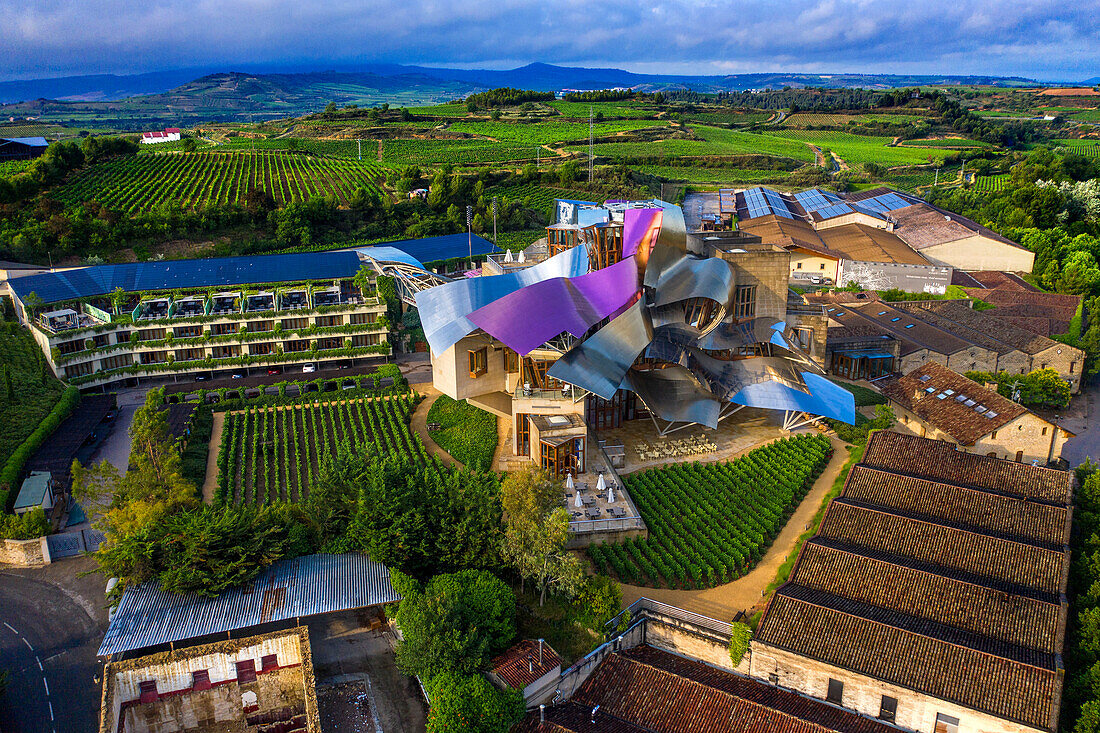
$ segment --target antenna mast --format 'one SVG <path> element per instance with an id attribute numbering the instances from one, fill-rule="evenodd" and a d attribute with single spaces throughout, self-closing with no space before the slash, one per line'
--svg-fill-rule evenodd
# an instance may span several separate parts
<path id="1" fill-rule="evenodd" d="M 590 185 L 592 183 L 593 175 L 593 111 L 590 105 L 589 124 L 588 155 L 588 179 Z"/>

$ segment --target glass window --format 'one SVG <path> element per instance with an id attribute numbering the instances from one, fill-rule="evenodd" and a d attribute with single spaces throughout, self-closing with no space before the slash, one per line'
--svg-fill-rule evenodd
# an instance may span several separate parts
<path id="1" fill-rule="evenodd" d="M 756 285 L 751 286 L 739 286 L 736 291 L 736 309 L 735 316 L 738 318 L 750 318 L 755 316 L 756 308 Z"/>
<path id="2" fill-rule="evenodd" d="M 881 699 L 879 718 L 886 721 L 894 722 L 896 718 L 897 706 L 898 699 L 888 696 L 883 695 Z"/>
<path id="3" fill-rule="evenodd" d="M 934 733 L 958 733 L 960 720 L 956 718 L 938 712 L 935 725 Z"/>
<path id="4" fill-rule="evenodd" d="M 842 704 L 843 698 L 843 693 L 844 685 L 842 681 L 830 678 L 828 681 L 827 701 L 840 705 Z"/>
<path id="5" fill-rule="evenodd" d="M 469 351 L 469 377 L 476 378 L 487 372 L 487 348 L 483 348 Z"/>

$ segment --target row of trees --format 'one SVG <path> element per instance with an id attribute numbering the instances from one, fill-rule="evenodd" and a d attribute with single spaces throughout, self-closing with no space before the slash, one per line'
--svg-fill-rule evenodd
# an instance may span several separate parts
<path id="1" fill-rule="evenodd" d="M 472 112 L 478 109 L 487 109 L 520 105 L 527 102 L 541 102 L 552 101 L 556 98 L 553 92 L 543 91 L 524 90 L 506 87 L 493 89 L 483 92 L 472 94 L 466 97 L 467 109 Z"/>

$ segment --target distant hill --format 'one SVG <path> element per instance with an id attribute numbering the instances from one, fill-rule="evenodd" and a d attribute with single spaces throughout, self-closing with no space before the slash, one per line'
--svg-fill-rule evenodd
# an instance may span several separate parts
<path id="1" fill-rule="evenodd" d="M 384 103 L 408 106 L 434 104 L 499 86 L 551 91 L 627 87 L 649 92 L 682 89 L 711 92 L 790 87 L 871 88 L 881 89 L 922 85 L 967 85 L 1038 86 L 1036 81 L 1018 77 L 769 73 L 714 76 L 639 74 L 618 69 L 569 67 L 535 63 L 509 70 L 469 70 L 383 64 L 368 65 L 354 71 L 258 73 L 207 73 L 203 70 L 179 70 L 129 76 L 100 75 L 24 81 L 0 82 L 0 116 L 35 116 L 50 120 L 97 121 L 128 129 L 166 122 L 182 123 L 296 116 L 318 111 L 329 102 L 367 106 Z"/>

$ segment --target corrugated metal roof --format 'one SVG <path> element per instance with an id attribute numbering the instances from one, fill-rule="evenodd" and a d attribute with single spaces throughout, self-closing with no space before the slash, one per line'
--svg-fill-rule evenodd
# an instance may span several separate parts
<path id="1" fill-rule="evenodd" d="M 0 138 L 2 141 L 26 145 L 32 147 L 48 147 L 48 142 L 44 137 L 38 136 L 33 136 L 31 137 L 10 137 Z"/>
<path id="2" fill-rule="evenodd" d="M 350 554 L 319 554 L 278 561 L 250 583 L 212 598 L 191 594 L 176 594 L 163 591 L 156 581 L 127 589 L 97 653 L 106 656 L 240 629 L 276 621 L 378 605 L 401 600 L 390 584 L 388 568 L 364 555 Z"/>
<path id="3" fill-rule="evenodd" d="M 27 276 L 10 281 L 11 288 L 21 299 L 33 291 L 47 303 L 106 294 L 119 287 L 128 292 L 209 287 L 308 280 L 321 280 L 353 277 L 360 267 L 359 257 L 353 252 L 340 251 L 185 260 L 179 260 L 103 265 Z"/>
<path id="4" fill-rule="evenodd" d="M 381 243 L 383 245 L 401 250 L 422 263 L 426 263 L 469 256 L 472 243 L 472 254 L 476 256 L 497 251 L 497 247 L 487 240 L 477 235 L 472 235 L 469 240 L 466 234 L 452 234 L 419 239 L 403 240 Z"/>

